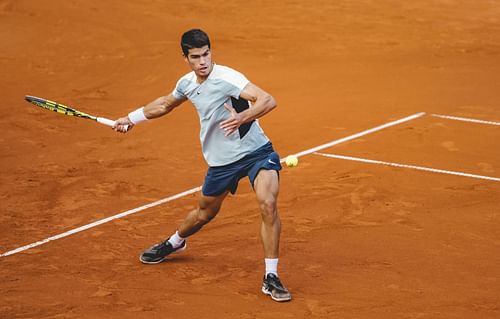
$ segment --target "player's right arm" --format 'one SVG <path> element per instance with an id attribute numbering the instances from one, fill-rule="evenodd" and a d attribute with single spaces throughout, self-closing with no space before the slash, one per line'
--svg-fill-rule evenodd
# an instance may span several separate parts
<path id="1" fill-rule="evenodd" d="M 151 102 L 144 106 L 132 112 L 127 116 L 118 119 L 113 127 L 114 130 L 118 132 L 125 133 L 130 130 L 133 126 L 139 122 L 160 117 L 165 115 L 181 104 L 187 99 L 183 97 L 179 99 L 172 94 L 168 94 L 170 95 L 160 97 Z M 125 128 L 128 124 L 128 129 Z"/>

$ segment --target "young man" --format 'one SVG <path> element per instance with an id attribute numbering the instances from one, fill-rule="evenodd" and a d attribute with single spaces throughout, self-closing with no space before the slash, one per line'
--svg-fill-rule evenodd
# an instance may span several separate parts
<path id="1" fill-rule="evenodd" d="M 200 29 L 192 29 L 183 34 L 180 42 L 185 61 L 192 71 L 181 78 L 171 94 L 161 97 L 117 120 L 114 129 L 119 132 L 124 133 L 138 123 L 165 115 L 188 99 L 193 103 L 197 110 L 201 125 L 200 138 L 204 157 L 209 167 L 203 186 L 198 208 L 190 212 L 173 235 L 166 240 L 145 250 L 140 257 L 141 263 L 154 264 L 162 262 L 169 254 L 186 250 L 186 238 L 194 234 L 215 217 L 228 193 L 235 193 L 240 179 L 248 175 L 259 202 L 262 216 L 261 235 L 264 249 L 266 272 L 263 282 L 262 291 L 276 301 L 291 301 L 291 295 L 278 278 L 277 270 L 281 224 L 277 208 L 277 200 L 279 189 L 279 179 L 278 172 L 281 168 L 279 155 L 274 151 L 271 143 L 258 124 L 257 119 L 274 109 L 277 105 L 273 97 L 249 81 L 240 73 L 230 68 L 213 63 L 210 42 L 207 34 Z"/>

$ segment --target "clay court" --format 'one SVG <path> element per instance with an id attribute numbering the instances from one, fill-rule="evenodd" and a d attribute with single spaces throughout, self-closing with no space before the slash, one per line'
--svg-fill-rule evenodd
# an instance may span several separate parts
<path id="1" fill-rule="evenodd" d="M 1 177 L 0 181 L 0 318 L 487 318 L 500 318 L 500 2 L 490 0 L 342 1 L 126 1 L 0 0 Z M 136 126 L 132 132 L 122 135 L 91 121 L 55 114 L 24 102 L 27 94 L 53 99 L 93 114 L 115 119 L 172 90 L 177 80 L 189 70 L 182 58 L 178 40 L 183 31 L 199 26 L 211 36 L 214 62 L 235 68 L 276 97 L 279 107 L 259 121 L 280 155 L 299 154 L 299 167 L 282 169 L 279 208 L 282 219 L 280 276 L 294 296 L 290 303 L 275 303 L 260 292 L 264 265 L 259 233 L 261 218 L 255 196 L 247 180 L 242 180 L 236 195 L 228 198 L 217 218 L 189 240 L 188 250 L 159 265 L 147 266 L 137 260 L 141 251 L 169 235 L 197 203 L 198 191 L 207 168 L 200 149 L 198 116 L 189 101 L 164 118 Z M 113 220 L 87 229 L 80 228 L 107 218 Z M 147 208 L 142 206 L 164 199 L 163 203 Z M 26 246 L 50 238 L 54 239 L 36 246 Z M 82 231 L 55 239 L 78 228 Z"/>

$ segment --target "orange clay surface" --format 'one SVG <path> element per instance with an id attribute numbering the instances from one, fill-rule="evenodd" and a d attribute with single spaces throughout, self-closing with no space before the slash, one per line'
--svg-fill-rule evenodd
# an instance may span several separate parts
<path id="1" fill-rule="evenodd" d="M 172 90 L 178 78 L 189 71 L 180 54 L 179 37 L 188 28 L 200 27 L 210 33 L 215 62 L 241 71 L 253 82 L 272 93 L 280 106 L 261 120 L 261 124 L 283 157 L 422 111 L 426 116 L 323 150 L 330 153 L 500 177 L 500 126 L 437 119 L 433 113 L 500 122 L 500 4 L 496 0 L 340 1 L 145 1 L 0 0 L 0 150 L 0 254 L 5 252 L 200 185 L 207 169 L 199 147 L 197 114 L 189 102 L 165 117 L 139 126 L 125 136 L 90 121 L 54 114 L 22 101 L 26 93 L 70 104 L 84 111 L 115 119 Z M 259 232 L 260 216 L 255 197 L 246 179 L 241 182 L 237 195 L 228 197 L 218 218 L 189 240 L 189 250 L 160 265 L 145 266 L 137 259 L 142 250 L 171 234 L 187 212 L 197 206 L 197 193 L 11 256 L 0 257 L 0 318 L 500 318 L 500 182 L 334 159 L 311 154 L 301 157 L 298 168 L 282 170 L 279 206 L 283 224 L 279 273 L 295 298 L 290 303 L 278 304 L 259 292 L 264 268 Z"/>

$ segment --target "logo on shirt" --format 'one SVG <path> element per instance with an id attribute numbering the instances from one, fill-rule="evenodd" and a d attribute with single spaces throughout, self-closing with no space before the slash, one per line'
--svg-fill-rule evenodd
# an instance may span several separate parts
<path id="1" fill-rule="evenodd" d="M 268 162 L 275 165 L 277 164 L 270 159 L 268 159 Z"/>

